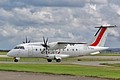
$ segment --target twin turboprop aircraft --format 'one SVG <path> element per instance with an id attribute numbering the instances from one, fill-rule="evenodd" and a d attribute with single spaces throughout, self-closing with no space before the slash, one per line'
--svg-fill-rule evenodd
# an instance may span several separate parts
<path id="1" fill-rule="evenodd" d="M 80 56 L 88 54 L 98 54 L 100 50 L 101 51 L 107 49 L 108 49 L 108 47 L 104 47 L 104 46 L 108 32 L 109 28 L 117 27 L 115 26 L 99 26 L 101 27 L 97 27 L 95 28 L 99 28 L 95 35 L 94 36 L 95 39 L 94 40 L 92 43 L 84 43 L 68 42 L 52 42 L 48 43 L 48 37 L 46 40 L 43 36 L 43 42 L 27 43 L 28 42 L 21 44 L 17 45 L 16 47 L 8 52 L 7 55 L 11 57 L 14 57 L 14 62 L 18 62 L 20 59 L 20 57 L 30 57 L 43 58 L 47 59 L 48 62 L 52 62 L 52 60 L 56 60 L 56 62 L 61 62 L 61 61 L 63 58 L 74 57 Z"/>

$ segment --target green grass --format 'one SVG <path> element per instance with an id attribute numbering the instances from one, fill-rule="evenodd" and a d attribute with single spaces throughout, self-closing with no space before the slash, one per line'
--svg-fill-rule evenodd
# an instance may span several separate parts
<path id="1" fill-rule="evenodd" d="M 41 58 L 20 58 L 20 61 L 18 62 L 46 62 L 48 60 Z M 13 57 L 2 57 L 1 56 L 0 61 L 10 62 L 13 62 L 14 61 Z"/>
<path id="2" fill-rule="evenodd" d="M 108 63 L 101 63 L 101 65 L 105 65 L 117 67 L 120 67 L 120 63 L 116 63 L 112 64 Z"/>
<path id="3" fill-rule="evenodd" d="M 80 57 L 77 57 L 73 58 L 68 58 L 62 59 L 62 62 L 70 62 L 83 61 L 118 61 L 118 59 L 111 59 L 107 58 L 109 59 L 105 58 L 107 59 L 103 58 L 104 59 L 100 58 L 84 58 Z M 20 58 L 20 62 L 46 62 L 48 60 L 41 58 Z M 9 61 L 7 62 L 12 61 L 13 61 L 13 58 L 11 57 L 0 57 L 0 61 Z M 53 61 L 54 61 L 54 60 L 53 59 Z"/>
<path id="4" fill-rule="evenodd" d="M 20 63 L 9 64 L 5 63 L 7 64 L 2 64 L 1 62 L 0 66 L 0 70 L 3 71 L 16 71 L 35 72 L 55 74 L 71 75 L 80 76 L 85 76 L 98 77 L 105 78 L 120 79 L 120 64 L 110 64 L 106 63 L 104 64 L 103 62 L 103 65 L 107 65 L 110 67 L 100 67 L 86 66 L 76 65 L 68 64 L 57 63 L 57 64 L 53 62 L 54 63 L 46 64 L 43 62 L 47 62 L 46 59 L 38 58 L 21 58 L 20 62 L 38 62 L 38 64 L 36 63 L 32 64 Z M 96 59 L 88 59 L 74 58 L 67 58 L 62 60 L 63 63 L 66 62 L 74 62 L 79 60 L 77 59 L 80 59 L 82 61 L 96 61 Z M 120 56 L 120 54 L 116 54 L 112 53 L 112 54 L 103 53 L 95 56 Z M 9 57 L 5 57 L 7 58 L 0 58 L 0 61 L 4 61 L 11 62 L 13 61 L 13 58 Z M 105 59 L 97 59 L 97 61 L 109 61 L 111 60 Z M 6 52 L 0 52 L 0 55 L 6 55 Z M 40 64 L 41 63 L 43 64 Z"/>
<path id="5" fill-rule="evenodd" d="M 22 64 L 16 63 L 14 64 L 0 64 L 0 70 L 3 71 L 21 71 L 25 72 L 23 71 L 30 72 L 35 72 L 55 74 L 69 75 L 82 76 L 98 77 L 105 78 L 120 79 L 120 67 L 100 67 L 84 66 L 77 65 L 63 64 Z"/>
<path id="6" fill-rule="evenodd" d="M 4 57 L 6 58 L 2 57 L 1 56 L 0 61 L 8 61 L 6 62 L 10 61 L 8 62 L 13 61 L 13 58 L 9 57 Z"/>
<path id="7" fill-rule="evenodd" d="M 0 52 L 0 55 L 6 55 L 8 53 L 6 52 Z"/>
<path id="8" fill-rule="evenodd" d="M 107 59 L 103 58 L 105 59 L 99 58 L 78 58 L 78 61 L 118 61 L 118 59 Z"/>

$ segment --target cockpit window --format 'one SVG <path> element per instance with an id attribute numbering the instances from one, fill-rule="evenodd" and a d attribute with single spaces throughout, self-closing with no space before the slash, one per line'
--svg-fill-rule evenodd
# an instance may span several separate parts
<path id="1" fill-rule="evenodd" d="M 17 46 L 13 49 L 24 49 L 24 46 Z"/>

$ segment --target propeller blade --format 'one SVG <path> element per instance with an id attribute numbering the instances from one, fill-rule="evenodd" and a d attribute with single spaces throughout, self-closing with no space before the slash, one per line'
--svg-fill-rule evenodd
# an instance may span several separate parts
<path id="1" fill-rule="evenodd" d="M 24 42 L 23 40 L 23 43 L 30 43 L 30 40 L 28 41 L 27 35 Z"/>
<path id="2" fill-rule="evenodd" d="M 30 43 L 30 40 L 27 42 Z"/>
<path id="3" fill-rule="evenodd" d="M 48 47 L 49 47 L 47 43 L 48 43 L 48 37 L 46 40 L 44 36 L 43 35 L 43 44 L 40 44 L 45 48 L 46 52 L 45 50 L 46 55 L 48 52 Z"/>
<path id="4" fill-rule="evenodd" d="M 43 35 L 43 42 L 42 46 L 45 47 L 45 39 Z"/>
<path id="5" fill-rule="evenodd" d="M 26 44 L 27 42 L 27 35 L 26 37 Z"/>
<path id="6" fill-rule="evenodd" d="M 48 37 L 46 40 L 46 46 L 48 42 Z"/>

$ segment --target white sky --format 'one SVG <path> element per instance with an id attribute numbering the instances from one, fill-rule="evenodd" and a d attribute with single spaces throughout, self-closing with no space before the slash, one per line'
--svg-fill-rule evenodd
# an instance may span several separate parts
<path id="1" fill-rule="evenodd" d="M 103 25 L 108 24 L 112 25 L 116 25 L 119 26 L 115 29 L 112 29 L 109 34 L 106 42 L 106 46 L 113 47 L 120 47 L 120 0 L 1 0 L 0 3 L 0 49 L 10 49 L 14 47 L 16 45 L 23 42 L 24 41 L 26 36 L 33 42 L 37 41 L 42 41 L 42 36 L 48 37 L 50 42 L 53 41 L 63 41 L 88 42 L 93 36 L 96 31 L 94 27 Z"/>

